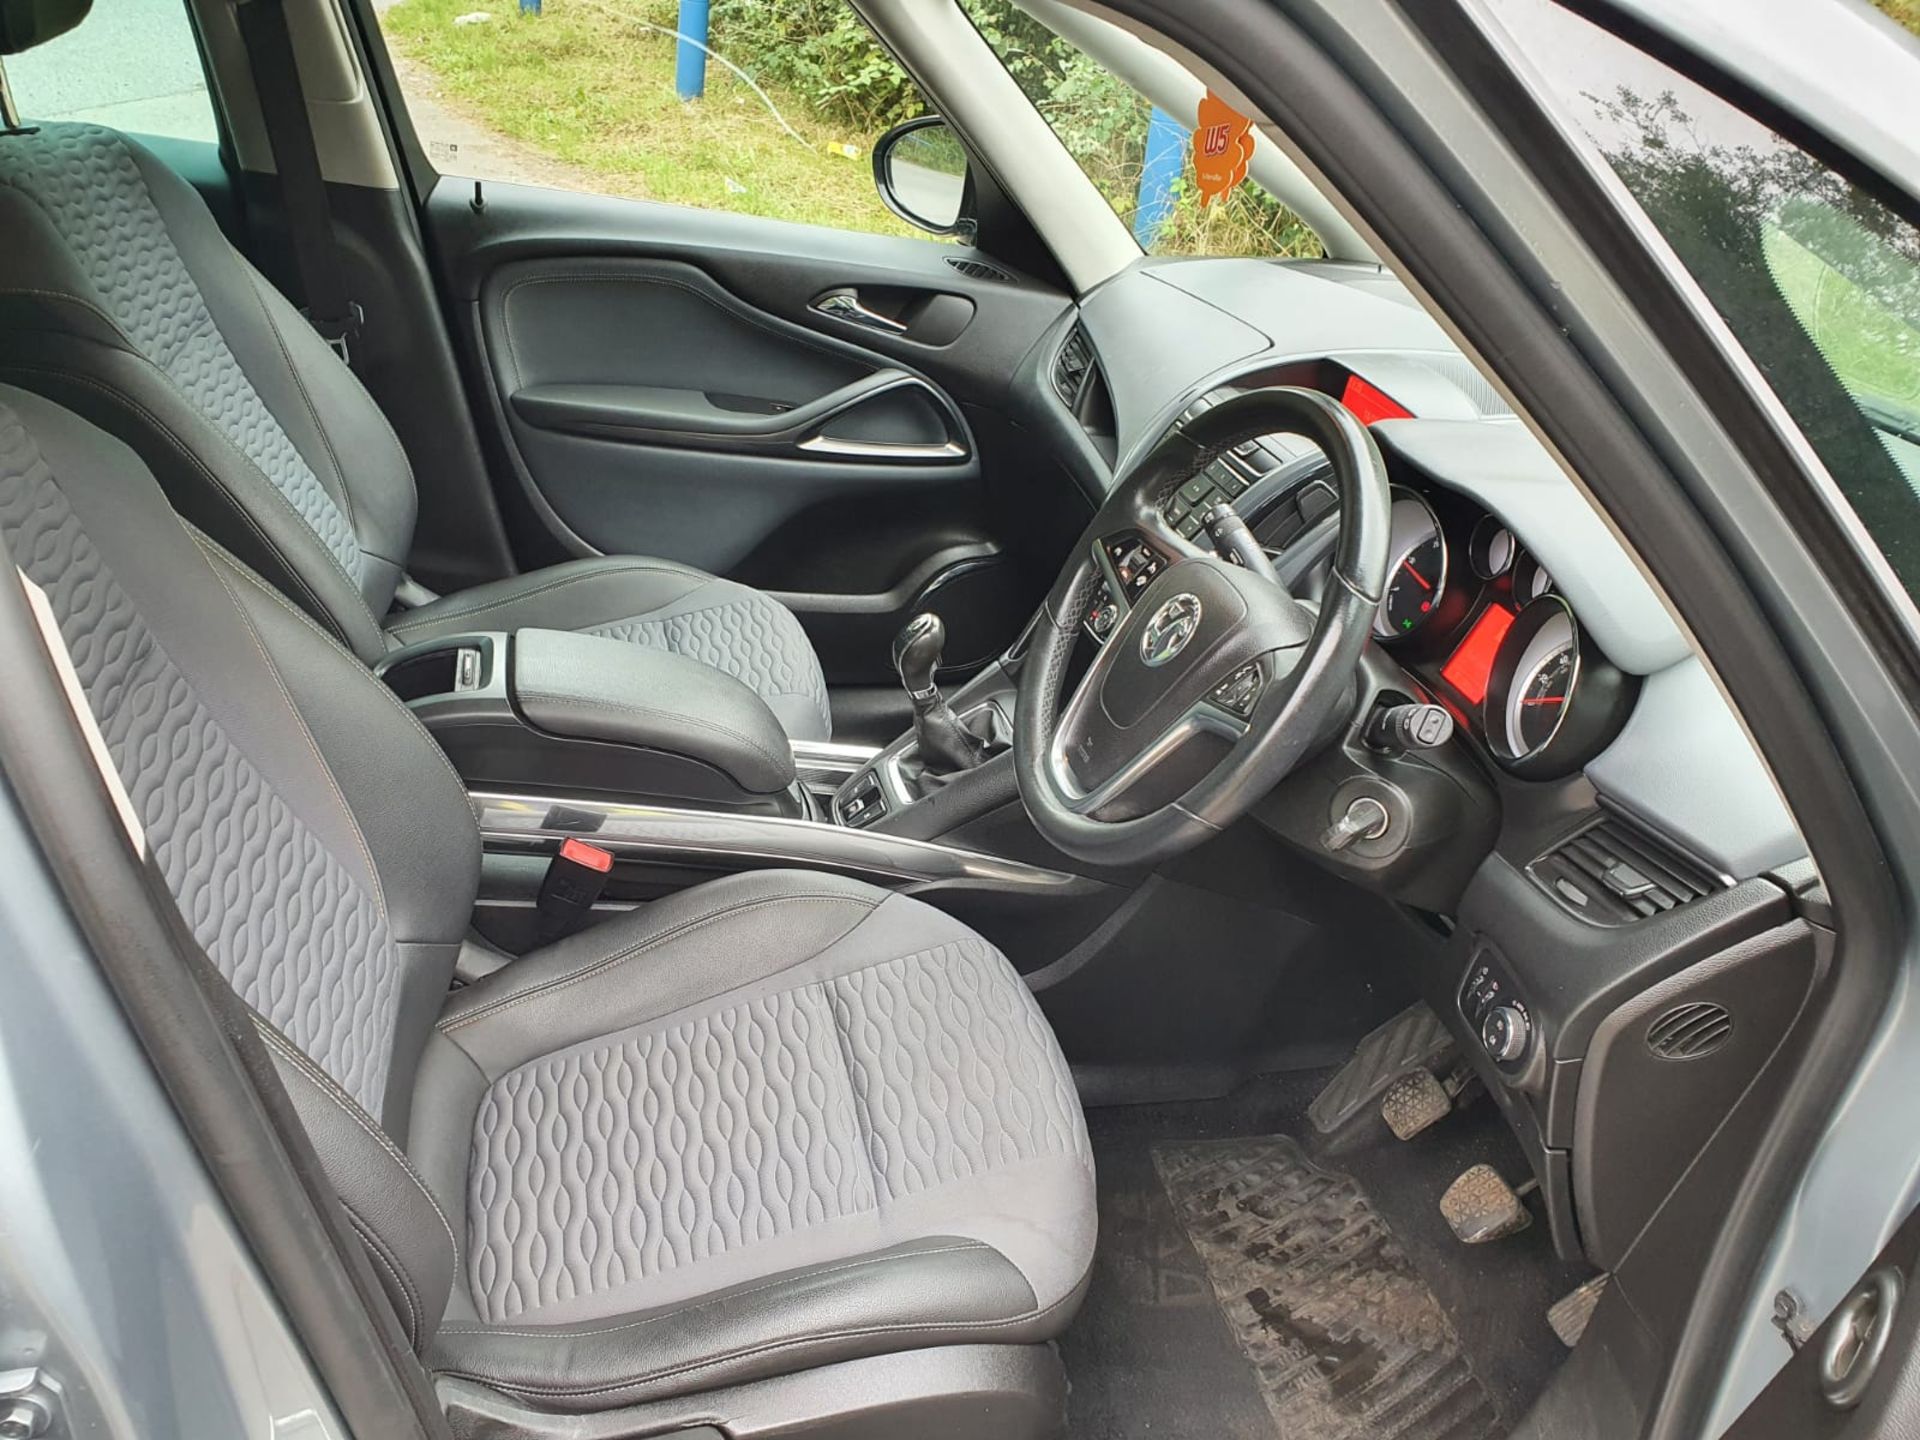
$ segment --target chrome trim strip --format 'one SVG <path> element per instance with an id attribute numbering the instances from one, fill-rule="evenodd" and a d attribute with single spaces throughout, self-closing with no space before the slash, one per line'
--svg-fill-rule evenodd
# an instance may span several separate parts
<path id="1" fill-rule="evenodd" d="M 836 792 L 844 783 L 869 765 L 880 752 L 880 747 L 809 741 L 791 741 L 790 746 L 797 778 L 802 786 L 818 794 L 829 795 Z"/>
<path id="2" fill-rule="evenodd" d="M 1031 892 L 1067 894 L 1098 889 L 1098 883 L 1078 876 L 937 843 L 809 821 L 589 799 L 474 792 L 469 796 L 484 842 L 491 847 L 537 849 L 570 837 L 585 838 L 616 853 L 656 859 L 712 863 L 759 861 L 830 871 L 918 888 L 968 884 Z"/>
<path id="3" fill-rule="evenodd" d="M 933 461 L 959 461 L 968 457 L 968 449 L 950 440 L 925 443 L 871 441 L 822 435 L 815 435 L 798 443 L 797 449 L 808 452 L 853 459 L 908 461 L 923 463 Z"/>

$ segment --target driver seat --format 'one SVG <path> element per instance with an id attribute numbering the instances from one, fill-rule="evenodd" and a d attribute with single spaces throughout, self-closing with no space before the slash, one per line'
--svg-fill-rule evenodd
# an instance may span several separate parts
<path id="1" fill-rule="evenodd" d="M 480 848 L 465 787 L 409 710 L 312 619 L 170 510 L 158 485 L 123 444 L 43 398 L 0 385 L 0 541 L 52 618 L 145 846 L 207 957 L 246 1004 L 406 1339 L 434 1373 L 460 1434 L 643 1433 L 718 1421 L 827 1434 L 854 1408 L 885 1402 L 909 1430 L 933 1415 L 1014 1436 L 1055 1430 L 1064 1386 L 1050 1340 L 1068 1323 L 1085 1285 L 1095 1238 L 1092 1156 L 1070 1073 L 1031 993 L 1001 954 L 965 926 L 920 901 L 832 875 L 772 870 L 739 874 L 670 896 L 526 955 L 470 987 L 448 988 L 477 894 Z"/>

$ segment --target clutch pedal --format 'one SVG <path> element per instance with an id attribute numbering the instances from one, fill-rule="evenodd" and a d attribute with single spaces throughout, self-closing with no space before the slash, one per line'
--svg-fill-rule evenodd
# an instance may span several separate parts
<path id="1" fill-rule="evenodd" d="M 1491 1165 L 1477 1164 L 1464 1171 L 1448 1188 L 1441 1198 L 1439 1208 L 1458 1239 L 1465 1244 L 1483 1244 L 1504 1238 L 1528 1228 L 1532 1218 L 1521 1199 L 1521 1192 L 1513 1190 Z M 1534 1188 L 1535 1182 L 1529 1181 L 1524 1189 Z"/>

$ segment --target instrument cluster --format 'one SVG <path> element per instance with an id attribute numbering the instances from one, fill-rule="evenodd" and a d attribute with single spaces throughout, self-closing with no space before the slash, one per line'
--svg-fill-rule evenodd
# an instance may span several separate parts
<path id="1" fill-rule="evenodd" d="M 1498 517 L 1447 491 L 1397 485 L 1392 490 L 1388 580 L 1374 620 L 1374 635 L 1509 771 L 1527 778 L 1557 777 L 1578 769 L 1617 732 L 1632 698 L 1632 683 L 1593 645 L 1545 567 Z"/>

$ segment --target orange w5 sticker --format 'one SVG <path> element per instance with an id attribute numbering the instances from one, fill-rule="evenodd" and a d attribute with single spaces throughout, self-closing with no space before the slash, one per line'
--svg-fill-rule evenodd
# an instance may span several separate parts
<path id="1" fill-rule="evenodd" d="M 1195 178 L 1203 204 L 1225 196 L 1246 177 L 1254 146 L 1250 119 L 1239 113 L 1209 90 L 1200 101 L 1193 137 Z"/>

